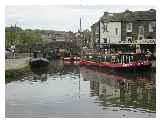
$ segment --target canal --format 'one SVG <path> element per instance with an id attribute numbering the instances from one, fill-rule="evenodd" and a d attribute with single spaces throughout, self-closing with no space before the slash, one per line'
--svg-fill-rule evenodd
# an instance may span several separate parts
<path id="1" fill-rule="evenodd" d="M 6 108 L 6 117 L 108 117 L 156 117 L 156 92 L 155 71 L 151 70 L 152 71 L 133 73 L 118 73 L 105 71 L 105 69 L 103 69 L 92 67 L 81 67 L 77 64 L 70 64 L 69 62 L 57 61 L 52 61 L 47 68 L 33 68 L 23 77 L 6 82 L 5 92 Z"/>

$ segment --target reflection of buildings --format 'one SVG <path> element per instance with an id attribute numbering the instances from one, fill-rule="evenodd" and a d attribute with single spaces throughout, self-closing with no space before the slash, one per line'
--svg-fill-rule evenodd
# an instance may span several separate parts
<path id="1" fill-rule="evenodd" d="M 83 66 L 81 69 L 81 72 L 85 80 L 89 80 L 90 82 L 91 95 L 94 96 L 98 96 L 100 102 L 101 100 L 103 105 L 103 106 L 107 106 L 109 104 L 119 106 L 123 105 L 127 107 L 140 108 L 151 110 L 155 111 L 155 107 L 156 105 L 155 101 L 156 97 L 156 93 L 155 84 L 151 81 L 140 79 L 137 78 L 133 80 L 134 79 L 128 79 L 122 76 L 118 76 L 111 74 L 84 68 Z"/>
<path id="2" fill-rule="evenodd" d="M 109 99 L 113 98 L 120 97 L 120 90 L 114 87 L 109 85 L 104 82 L 100 82 L 102 83 L 94 81 L 90 81 L 90 87 L 94 92 L 95 93 L 91 95 L 95 96 L 99 96 L 103 97 L 104 96 L 108 98 Z"/>

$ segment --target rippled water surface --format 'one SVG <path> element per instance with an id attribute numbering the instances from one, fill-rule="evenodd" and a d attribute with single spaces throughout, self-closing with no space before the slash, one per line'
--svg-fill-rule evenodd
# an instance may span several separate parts
<path id="1" fill-rule="evenodd" d="M 79 65 L 75 64 L 64 63 L 63 61 L 59 61 L 55 62 L 51 62 L 48 68 L 38 69 L 31 69 L 27 76 L 24 77 L 19 80 L 13 81 L 6 83 L 6 117 L 156 117 L 156 97 L 155 76 L 155 72 L 151 71 L 136 73 L 121 73 L 109 72 L 102 69 L 90 67 L 80 67 Z"/>

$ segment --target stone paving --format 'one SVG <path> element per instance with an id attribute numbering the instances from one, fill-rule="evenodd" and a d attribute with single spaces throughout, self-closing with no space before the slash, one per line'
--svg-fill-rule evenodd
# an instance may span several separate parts
<path id="1" fill-rule="evenodd" d="M 20 57 L 22 58 L 11 58 L 5 59 L 5 70 L 7 70 L 20 69 L 26 67 L 29 63 L 30 57 L 22 57 L 24 58 Z"/>

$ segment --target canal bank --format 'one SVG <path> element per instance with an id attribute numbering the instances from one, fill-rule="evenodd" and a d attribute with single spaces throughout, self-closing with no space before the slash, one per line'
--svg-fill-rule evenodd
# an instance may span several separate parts
<path id="1" fill-rule="evenodd" d="M 29 64 L 30 57 L 25 57 L 25 58 L 11 59 L 6 59 L 5 62 L 5 70 L 16 70 L 21 69 L 25 67 Z"/>
<path id="2" fill-rule="evenodd" d="M 30 58 L 31 57 L 25 57 L 23 58 L 7 59 L 5 61 L 5 80 L 6 78 L 5 82 L 7 82 L 18 79 L 18 78 L 22 78 L 24 76 L 26 76 L 24 75 L 29 73 L 27 71 L 31 70 L 30 69 L 29 64 L 28 66 Z"/>

